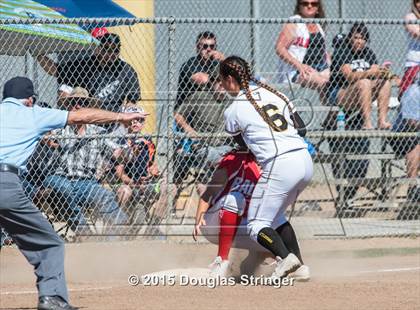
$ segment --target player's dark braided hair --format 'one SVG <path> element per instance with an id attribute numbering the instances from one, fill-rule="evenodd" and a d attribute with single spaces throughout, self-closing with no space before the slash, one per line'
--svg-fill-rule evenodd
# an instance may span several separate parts
<path id="1" fill-rule="evenodd" d="M 248 63 L 240 57 L 236 56 L 230 56 L 220 63 L 220 74 L 225 77 L 230 75 L 240 84 L 240 88 L 244 90 L 246 97 L 267 124 L 276 131 L 284 131 L 287 127 L 286 119 L 279 125 L 269 116 L 265 110 L 260 107 L 252 96 L 249 86 L 249 82 L 251 81 L 273 93 L 280 98 L 285 101 L 291 113 L 291 117 L 294 123 L 294 127 L 298 130 L 299 135 L 304 136 L 306 133 L 305 124 L 296 111 L 293 105 L 286 96 L 272 87 L 255 79 L 252 74 L 252 71 Z"/>

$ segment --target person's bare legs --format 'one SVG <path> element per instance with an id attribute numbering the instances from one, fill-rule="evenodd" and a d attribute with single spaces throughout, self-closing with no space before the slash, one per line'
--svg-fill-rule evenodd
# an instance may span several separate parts
<path id="1" fill-rule="evenodd" d="M 319 92 L 321 92 L 328 81 L 329 79 L 329 71 L 328 69 L 321 72 L 317 72 L 317 71 L 313 72 L 305 77 L 301 76 L 300 74 L 297 81 L 301 86 L 316 90 Z"/>
<path id="2" fill-rule="evenodd" d="M 372 124 L 371 117 L 372 88 L 372 82 L 367 79 L 362 79 L 352 84 L 345 89 L 341 89 L 338 93 L 338 104 L 346 109 L 350 110 L 356 108 L 361 110 L 364 122 L 363 129 L 372 129 L 374 128 Z"/>
<path id="3" fill-rule="evenodd" d="M 376 80 L 374 88 L 374 93 L 378 103 L 378 129 L 391 129 L 392 124 L 387 121 L 387 117 L 389 102 L 391 95 L 391 82 L 387 80 Z"/>
<path id="4" fill-rule="evenodd" d="M 161 180 L 159 184 L 160 189 L 159 192 L 159 196 L 158 200 L 154 203 L 152 207 L 153 209 L 153 216 L 159 219 L 159 223 L 160 223 L 162 219 L 166 218 L 168 210 L 168 196 L 169 192 L 173 197 L 176 193 L 176 189 L 175 185 L 172 185 L 168 184 L 167 177 L 168 176 L 164 175 Z"/>
<path id="5" fill-rule="evenodd" d="M 409 179 L 409 186 L 407 192 L 407 202 L 413 202 L 418 204 L 419 198 L 418 194 L 419 192 L 419 188 L 417 184 L 418 172 L 419 167 L 420 163 L 420 145 L 416 145 L 411 151 L 406 154 L 406 163 L 407 175 Z"/>
<path id="6" fill-rule="evenodd" d="M 415 148 L 406 154 L 406 156 L 407 176 L 410 178 L 416 179 L 418 175 L 418 170 L 420 163 L 420 145 L 417 145 Z"/>
<path id="7" fill-rule="evenodd" d="M 308 77 L 303 78 L 300 74 L 298 78 L 298 82 L 302 87 L 306 87 L 318 91 L 320 99 L 320 102 L 324 104 L 327 102 L 326 94 L 326 90 L 327 82 L 329 81 L 330 71 L 331 70 L 327 69 L 321 72 L 314 72 L 307 76 Z"/>
<path id="8" fill-rule="evenodd" d="M 122 185 L 118 188 L 117 193 L 118 201 L 121 206 L 125 206 L 130 200 L 132 196 L 132 190 L 129 185 Z"/>

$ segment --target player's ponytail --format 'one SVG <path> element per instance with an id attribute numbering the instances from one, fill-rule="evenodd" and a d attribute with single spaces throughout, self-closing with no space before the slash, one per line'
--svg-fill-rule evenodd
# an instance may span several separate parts
<path id="1" fill-rule="evenodd" d="M 249 86 L 249 82 L 251 81 L 255 82 L 258 86 L 262 87 L 273 93 L 286 102 L 287 105 L 291 114 L 291 119 L 293 120 L 294 126 L 297 130 L 299 135 L 303 137 L 306 133 L 306 126 L 293 105 L 283 94 L 272 87 L 255 79 L 252 75 L 251 69 L 248 63 L 243 59 L 237 56 L 230 56 L 223 61 L 220 65 L 220 74 L 225 77 L 230 75 L 240 84 L 240 88 L 244 91 L 246 97 L 267 124 L 276 131 L 282 131 L 286 129 L 287 124 L 285 121 L 277 123 L 269 116 L 265 110 L 260 107 L 252 96 Z"/>
<path id="2" fill-rule="evenodd" d="M 416 4 L 416 0 L 413 0 L 411 6 L 412 12 L 414 13 L 418 20 L 419 18 L 420 20 L 420 11 L 417 9 Z"/>

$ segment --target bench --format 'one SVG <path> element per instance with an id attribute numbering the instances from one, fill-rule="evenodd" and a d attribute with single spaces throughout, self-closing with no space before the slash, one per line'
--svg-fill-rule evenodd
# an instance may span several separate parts
<path id="1" fill-rule="evenodd" d="M 395 155 L 388 146 L 388 139 L 406 137 L 404 138 L 416 136 L 416 133 L 396 133 L 391 131 L 379 130 L 371 130 L 367 131 L 359 130 L 338 131 L 322 130 L 312 130 L 307 133 L 306 138 L 315 144 L 319 150 L 321 145 L 327 141 L 332 139 L 337 140 L 337 143 L 344 139 L 355 138 L 366 138 L 371 141 L 378 140 L 375 147 L 370 146 L 368 154 L 339 153 L 324 152 L 318 151 L 313 158 L 315 164 L 321 165 L 324 170 L 324 165 L 351 160 L 368 160 L 371 162 L 379 162 L 380 167 L 376 176 L 368 176 L 364 178 L 356 177 L 349 178 L 339 177 L 327 179 L 327 174 L 324 173 L 324 182 L 331 186 L 340 187 L 336 197 L 332 193 L 330 199 L 315 200 L 307 199 L 298 201 L 302 203 L 321 202 L 326 202 L 333 203 L 336 211 L 336 216 L 341 216 L 346 208 L 357 209 L 356 215 L 360 216 L 364 215 L 368 211 L 385 211 L 394 208 L 396 212 L 402 211 L 403 204 L 406 204 L 406 194 L 393 194 L 400 186 L 409 186 L 410 180 L 404 177 L 405 173 L 405 159 Z M 345 186 L 363 187 L 366 191 L 363 195 L 359 195 L 348 201 L 341 200 Z M 199 138 L 205 138 L 211 135 L 201 134 Z M 223 133 L 217 136 L 226 137 L 227 135 Z M 327 107 L 319 107 L 318 110 L 323 110 Z M 397 176 L 394 172 L 395 168 L 398 172 Z M 388 203 L 390 201 L 397 202 L 392 204 Z M 398 216 L 403 217 L 400 213 Z M 330 190 L 331 193 L 335 191 Z"/>
<path id="2" fill-rule="evenodd" d="M 340 168 L 333 179 L 327 179 L 327 175 L 325 175 L 325 180 L 329 185 L 333 185 L 337 188 L 338 194 L 338 198 L 332 197 L 338 217 L 346 214 L 342 212 L 349 208 L 353 214 L 360 215 L 366 214 L 367 211 L 388 211 L 394 208 L 397 212 L 402 210 L 402 203 L 406 203 L 406 195 L 397 193 L 400 186 L 407 186 L 413 182 L 404 177 L 405 173 L 405 159 L 395 155 L 391 149 L 387 147 L 389 139 L 405 137 L 414 137 L 417 133 L 397 133 L 390 131 L 377 130 L 363 131 L 352 130 L 348 131 L 313 131 L 308 133 L 307 137 L 311 140 L 318 140 L 317 145 L 318 147 L 326 141 L 336 141 L 337 145 L 342 139 L 357 138 L 365 138 L 372 142 L 376 141 L 376 150 L 371 144 L 369 150 L 366 154 L 340 153 L 326 153 L 318 152 L 314 158 L 314 162 L 321 165 L 324 170 L 323 164 L 334 164 Z M 378 174 L 373 176 L 367 176 L 363 178 L 355 177 L 339 177 L 344 174 L 340 164 L 349 161 L 361 161 L 367 159 L 370 163 L 378 161 L 379 165 Z M 343 199 L 345 188 L 354 186 L 355 188 L 362 187 L 367 190 L 363 195 L 355 197 L 349 200 Z M 395 171 L 398 171 L 398 175 L 395 175 Z M 403 217 L 400 213 L 398 217 Z M 357 212 L 352 212 L 356 209 Z"/>

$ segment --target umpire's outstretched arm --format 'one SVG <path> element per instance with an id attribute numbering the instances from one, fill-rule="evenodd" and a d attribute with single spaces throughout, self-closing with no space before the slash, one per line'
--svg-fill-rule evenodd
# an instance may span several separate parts
<path id="1" fill-rule="evenodd" d="M 147 113 L 117 113 L 99 109 L 89 108 L 82 108 L 75 111 L 70 111 L 68 116 L 67 123 L 68 125 L 79 124 L 103 124 L 116 122 L 120 122 L 129 125 L 131 121 L 139 119 L 144 118 L 149 114 Z"/>

